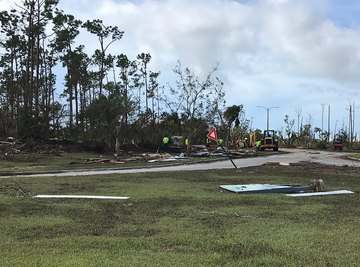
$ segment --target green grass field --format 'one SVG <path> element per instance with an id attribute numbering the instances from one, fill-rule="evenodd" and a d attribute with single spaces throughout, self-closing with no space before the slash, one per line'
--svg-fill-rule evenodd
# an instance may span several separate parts
<path id="1" fill-rule="evenodd" d="M 218 170 L 191 172 L 124 174 L 100 176 L 48 178 L 13 178 L 0 180 L 0 266 L 358 266 L 360 259 L 359 249 L 360 243 L 360 180 L 359 170 L 351 167 L 328 167 L 312 164 L 304 166 L 265 166 L 235 170 Z M 286 183 L 307 184 L 314 178 L 323 178 L 329 190 L 346 189 L 354 191 L 352 195 L 294 198 L 281 194 L 261 194 L 241 195 L 219 190 L 218 185 L 224 184 L 267 183 Z M 63 199 L 33 199 L 19 189 L 34 194 L 66 194 L 128 196 L 128 200 Z"/>
<path id="2" fill-rule="evenodd" d="M 360 159 L 360 153 L 355 153 L 353 154 L 349 155 L 354 158 Z"/>

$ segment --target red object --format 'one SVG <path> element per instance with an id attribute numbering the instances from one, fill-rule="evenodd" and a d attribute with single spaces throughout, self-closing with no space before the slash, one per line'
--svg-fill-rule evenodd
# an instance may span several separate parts
<path id="1" fill-rule="evenodd" d="M 214 141 L 218 141 L 216 130 L 216 128 L 213 128 L 207 135 L 208 138 Z"/>

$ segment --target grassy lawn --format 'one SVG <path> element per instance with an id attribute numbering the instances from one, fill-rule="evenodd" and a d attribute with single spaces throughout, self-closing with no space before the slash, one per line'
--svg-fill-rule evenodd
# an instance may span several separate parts
<path id="1" fill-rule="evenodd" d="M 358 266 L 360 259 L 359 249 L 360 241 L 360 183 L 359 170 L 351 167 L 324 167 L 314 164 L 303 166 L 265 166 L 235 170 L 218 170 L 190 172 L 123 174 L 100 176 L 48 178 L 13 178 L 0 180 L 0 266 Z M 241 195 L 219 190 L 218 185 L 224 184 L 267 183 L 286 183 L 307 184 L 314 178 L 323 178 L 329 190 L 346 189 L 354 191 L 352 195 L 294 198 L 279 194 L 261 194 Z M 55 199 L 34 199 L 21 193 L 19 187 L 34 194 L 67 194 L 129 196 L 129 200 Z"/>
<path id="2" fill-rule="evenodd" d="M 360 153 L 353 153 L 355 154 L 351 154 L 351 157 L 355 158 L 360 159 Z"/>

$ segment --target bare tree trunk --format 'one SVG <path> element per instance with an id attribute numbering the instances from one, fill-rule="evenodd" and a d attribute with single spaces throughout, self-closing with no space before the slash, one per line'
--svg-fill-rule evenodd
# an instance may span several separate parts
<path id="1" fill-rule="evenodd" d="M 116 128 L 116 140 L 115 144 L 116 158 L 119 155 L 120 151 L 121 142 L 120 139 L 120 133 L 121 125 L 117 125 Z"/>

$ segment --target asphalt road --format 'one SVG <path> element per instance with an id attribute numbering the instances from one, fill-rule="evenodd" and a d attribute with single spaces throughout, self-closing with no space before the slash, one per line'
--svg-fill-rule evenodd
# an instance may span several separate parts
<path id="1" fill-rule="evenodd" d="M 249 167 L 262 165 L 266 163 L 287 163 L 310 162 L 331 165 L 341 166 L 345 165 L 357 167 L 360 167 L 360 161 L 357 160 L 343 159 L 349 153 L 342 152 L 320 151 L 314 152 L 313 150 L 293 149 L 283 149 L 281 150 L 290 153 L 282 153 L 271 155 L 264 157 L 259 156 L 255 157 L 237 159 L 233 160 L 237 168 Z M 198 170 L 221 169 L 234 168 L 234 166 L 230 161 L 222 161 L 207 163 L 178 165 L 174 166 L 158 167 L 147 168 L 125 169 L 92 170 L 80 171 L 69 171 L 57 173 L 35 174 L 28 175 L 6 176 L 0 177 L 0 178 L 21 177 L 37 177 L 50 176 L 54 177 L 69 176 L 98 175 L 104 174 L 129 173 L 154 172 L 167 171 L 177 171 Z"/>

